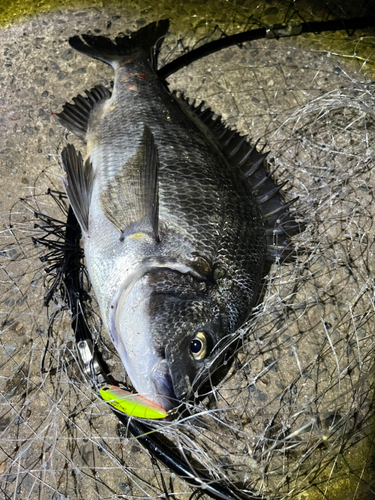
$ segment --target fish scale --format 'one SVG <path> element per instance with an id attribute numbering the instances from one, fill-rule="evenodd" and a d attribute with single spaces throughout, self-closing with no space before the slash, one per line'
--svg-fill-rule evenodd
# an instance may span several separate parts
<path id="1" fill-rule="evenodd" d="M 218 351 L 248 318 L 256 301 L 267 259 L 292 255 L 287 232 L 281 231 L 282 224 L 291 229 L 290 234 L 298 232 L 297 226 L 265 166 L 265 157 L 234 131 L 226 128 L 210 109 L 190 104 L 185 97 L 170 93 L 165 82 L 156 76 L 157 52 L 168 29 L 167 20 L 144 27 L 129 37 L 116 37 L 115 42 L 88 34 L 69 40 L 74 49 L 112 65 L 115 71 L 113 94 L 99 86 L 74 99 L 57 117 L 69 129 L 87 142 L 85 162 L 72 145 L 65 147 L 62 156 L 68 198 L 81 226 L 87 269 L 99 304 L 104 326 L 109 333 L 137 392 L 166 410 L 193 396 L 195 386 L 206 379 L 214 381 L 213 372 L 226 355 L 225 350 Z M 280 246 L 274 247 L 270 230 L 279 231 Z"/>
<path id="2" fill-rule="evenodd" d="M 94 170 L 98 170 L 97 164 L 106 166 L 97 174 L 103 190 L 107 181 L 128 159 L 137 153 L 137 142 L 142 135 L 142 124 L 147 123 L 153 134 L 159 152 L 160 168 L 159 173 L 160 221 L 166 221 L 172 231 L 174 225 L 182 230 L 197 250 L 214 255 L 216 243 L 213 233 L 217 227 L 216 216 L 222 209 L 224 193 L 217 182 L 217 167 L 211 158 L 212 152 L 201 151 L 203 143 L 192 128 L 190 122 L 179 124 L 181 112 L 164 89 L 162 83 L 155 78 L 145 63 L 128 63 L 125 68 L 120 68 L 118 80 L 123 79 L 123 74 L 147 73 L 147 78 L 140 80 L 136 91 L 127 89 L 128 85 L 133 85 L 133 79 L 128 79 L 124 85 L 115 83 L 113 97 L 115 109 L 100 121 L 98 113 L 89 121 L 89 129 L 101 147 L 100 152 L 92 158 Z M 202 186 L 201 166 L 205 164 L 205 178 L 206 186 Z M 222 178 L 222 187 L 227 184 L 226 179 Z M 121 102 L 128 103 L 125 109 Z M 114 147 L 117 153 L 114 158 L 113 151 Z M 170 182 L 174 173 L 174 183 Z M 137 67 L 129 69 L 130 64 Z M 148 83 L 152 78 L 154 85 Z M 196 222 L 199 214 L 199 226 Z M 187 156 L 189 161 L 184 161 Z M 166 114 L 170 119 L 166 120 Z"/>

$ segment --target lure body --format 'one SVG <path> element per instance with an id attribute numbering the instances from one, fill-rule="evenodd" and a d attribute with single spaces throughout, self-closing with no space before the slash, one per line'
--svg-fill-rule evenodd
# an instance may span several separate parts
<path id="1" fill-rule="evenodd" d="M 108 385 L 100 388 L 101 397 L 112 406 L 119 411 L 131 416 L 148 419 L 164 419 L 167 415 L 165 410 L 151 401 L 148 400 L 143 396 L 131 393 L 115 386 Z"/>

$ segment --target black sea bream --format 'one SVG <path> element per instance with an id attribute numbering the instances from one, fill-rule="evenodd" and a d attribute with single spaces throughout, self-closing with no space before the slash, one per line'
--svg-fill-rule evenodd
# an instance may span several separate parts
<path id="1" fill-rule="evenodd" d="M 64 126 L 82 138 L 87 144 L 85 159 L 70 145 L 64 148 L 62 156 L 68 198 L 81 227 L 87 269 L 99 304 L 104 325 L 109 333 L 134 386 L 139 393 L 168 410 L 179 400 L 189 398 L 198 379 L 204 377 L 218 349 L 248 319 L 257 298 L 266 260 L 288 256 L 292 250 L 285 237 L 298 231 L 298 226 L 279 194 L 280 186 L 276 186 L 265 168 L 265 158 L 236 133 L 226 128 L 218 117 L 215 121 L 211 110 L 189 105 L 188 101 L 169 92 L 166 83 L 156 75 L 157 54 L 168 28 L 168 20 L 151 24 L 128 37 L 119 35 L 113 42 L 106 38 L 87 35 L 70 39 L 70 43 L 76 50 L 110 64 L 116 70 L 113 92 L 99 86 L 74 99 L 74 105 L 68 103 L 57 117 Z"/>

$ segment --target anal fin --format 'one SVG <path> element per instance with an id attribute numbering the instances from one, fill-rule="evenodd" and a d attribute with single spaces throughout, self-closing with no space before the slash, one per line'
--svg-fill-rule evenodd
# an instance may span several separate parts
<path id="1" fill-rule="evenodd" d="M 63 168 L 67 176 L 65 183 L 65 189 L 70 203 L 80 225 L 83 231 L 87 232 L 88 228 L 89 210 L 91 199 L 94 175 L 91 163 L 87 159 L 84 163 L 81 153 L 76 151 L 74 145 L 68 144 L 62 151 L 61 157 Z"/>
<path id="2" fill-rule="evenodd" d="M 107 184 L 100 197 L 101 208 L 106 216 L 119 231 L 124 235 L 142 232 L 149 234 L 155 241 L 159 242 L 159 200 L 158 183 L 159 163 L 157 150 L 152 132 L 149 127 L 145 125 L 141 141 L 137 152 L 116 174 Z"/>
<path id="3" fill-rule="evenodd" d="M 74 104 L 66 103 L 63 107 L 63 112 L 55 114 L 58 121 L 66 128 L 85 141 L 89 119 L 92 112 L 95 106 L 102 101 L 110 98 L 111 94 L 104 86 L 98 85 L 89 91 L 85 91 L 87 98 L 79 95 L 73 99 Z"/>

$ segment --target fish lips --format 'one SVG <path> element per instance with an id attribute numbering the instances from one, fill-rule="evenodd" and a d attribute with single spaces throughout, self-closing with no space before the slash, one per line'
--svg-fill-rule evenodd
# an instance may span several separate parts
<path id="1" fill-rule="evenodd" d="M 168 365 L 165 359 L 160 359 L 160 361 L 154 365 L 151 374 L 151 379 L 154 386 L 157 394 L 158 404 L 164 408 L 167 411 L 171 410 L 178 403 L 178 399 L 175 394 L 171 375 L 169 369 Z"/>

